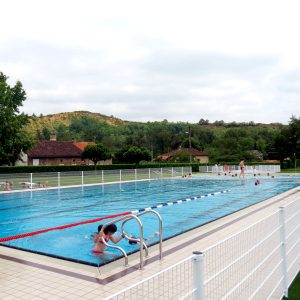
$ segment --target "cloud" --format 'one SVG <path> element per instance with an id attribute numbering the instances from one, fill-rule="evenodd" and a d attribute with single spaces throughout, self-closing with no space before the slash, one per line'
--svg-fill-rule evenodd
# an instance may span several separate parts
<path id="1" fill-rule="evenodd" d="M 246 10 L 238 1 L 231 0 L 224 3 L 213 3 L 201 4 L 197 0 L 183 6 L 175 1 L 153 1 L 147 7 L 139 1 L 118 2 L 118 5 L 88 0 L 88 6 L 74 0 L 71 10 L 67 1 L 46 1 L 42 3 L 32 0 L 20 4 L 19 9 L 15 10 L 16 0 L 5 3 L 7 13 L 0 19 L 0 69 L 10 77 L 10 83 L 20 80 L 26 89 L 28 98 L 23 108 L 26 113 L 44 114 L 78 110 L 87 110 L 135 121 L 161 120 L 197 122 L 201 118 L 212 120 L 270 122 L 287 122 L 291 114 L 300 115 L 300 107 L 297 103 L 300 88 L 299 79 L 300 72 L 299 47 L 295 40 L 299 23 L 296 9 L 284 18 L 285 8 L 272 3 L 273 14 L 269 15 L 269 5 L 254 1 Z M 278 15 L 286 21 L 278 23 Z M 14 10 L 13 22 L 10 21 Z"/>

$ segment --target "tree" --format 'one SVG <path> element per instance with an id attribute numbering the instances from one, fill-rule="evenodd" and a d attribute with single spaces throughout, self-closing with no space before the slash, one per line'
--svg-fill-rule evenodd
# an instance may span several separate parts
<path id="1" fill-rule="evenodd" d="M 89 116 L 84 116 L 80 117 L 77 117 L 72 119 L 69 130 L 70 134 L 73 138 L 88 141 L 94 141 L 101 142 L 104 136 L 109 133 L 109 125 L 94 118 Z"/>
<path id="2" fill-rule="evenodd" d="M 206 119 L 205 121 L 203 118 L 201 118 L 198 123 L 198 125 L 209 125 L 209 120 Z"/>
<path id="3" fill-rule="evenodd" d="M 103 160 L 105 160 L 111 158 L 111 154 L 110 154 L 108 149 L 102 144 L 98 143 L 100 144 L 92 145 L 87 145 L 81 155 L 82 158 L 84 159 L 88 159 L 94 162 L 95 167 L 96 169 L 97 162 Z"/>
<path id="4" fill-rule="evenodd" d="M 146 161 L 150 161 L 151 159 L 151 155 L 149 150 L 143 147 L 140 148 L 135 146 L 131 146 L 123 153 L 122 158 L 123 161 L 121 162 L 131 163 L 135 163 L 137 167 L 140 161 L 144 160 Z"/>
<path id="5" fill-rule="evenodd" d="M 0 73 L 0 143 L 0 164 L 14 165 L 16 161 L 20 158 L 21 153 L 27 151 L 32 144 L 31 137 L 24 131 L 24 126 L 28 121 L 28 115 L 19 112 L 19 107 L 23 105 L 23 103 L 26 99 L 26 93 L 20 81 L 16 82 L 15 86 L 11 87 L 7 82 L 8 77 L 1 72 Z"/>
<path id="6" fill-rule="evenodd" d="M 191 138 L 191 147 L 195 149 L 197 149 L 201 151 L 203 150 L 201 146 L 195 138 Z M 184 148 L 189 148 L 189 139 L 187 138 L 183 141 L 182 146 Z"/>
<path id="7" fill-rule="evenodd" d="M 296 117 L 292 116 L 289 123 L 288 127 L 282 129 L 280 133 L 276 138 L 274 143 L 277 154 L 280 158 L 282 161 L 286 158 L 293 160 L 298 159 L 296 158 L 300 156 L 300 117 L 298 120 Z"/>
<path id="8" fill-rule="evenodd" d="M 70 140 L 70 134 L 67 126 L 63 124 L 61 124 L 57 127 L 56 132 L 56 137 L 58 141 L 66 141 Z"/>

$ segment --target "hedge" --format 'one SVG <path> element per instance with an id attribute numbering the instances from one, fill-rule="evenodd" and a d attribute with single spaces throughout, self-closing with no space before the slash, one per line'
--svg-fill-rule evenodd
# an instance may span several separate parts
<path id="1" fill-rule="evenodd" d="M 79 171 L 90 171 L 95 170 L 95 165 L 59 165 L 57 166 L 0 166 L 0 174 L 9 173 L 28 173 L 49 172 L 56 172 Z M 160 163 L 149 163 L 145 164 L 141 164 L 137 166 L 137 168 L 151 168 L 172 167 L 176 167 L 189 166 L 189 163 L 183 164 L 185 163 L 164 163 L 166 164 Z M 97 170 L 105 170 L 126 169 L 136 169 L 136 164 L 113 164 L 111 165 L 97 165 Z"/>
<path id="2" fill-rule="evenodd" d="M 0 174 L 7 173 L 26 173 L 49 172 L 56 172 L 79 171 L 90 171 L 96 168 L 92 165 L 66 165 L 62 166 L 60 165 L 58 166 L 0 166 Z M 216 165 L 213 163 L 191 163 L 193 164 L 187 163 L 166 163 L 160 162 L 158 163 L 143 163 L 137 166 L 137 168 L 158 168 L 175 167 L 179 167 L 192 166 L 192 172 L 199 172 L 199 166 L 203 166 L 210 165 L 208 166 Z M 136 168 L 135 164 L 114 164 L 110 165 L 97 165 L 97 170 L 104 170 L 127 169 L 134 169 Z M 248 165 L 276 165 L 276 163 L 269 163 L 258 162 L 254 163 L 245 163 Z M 228 164 L 226 165 L 236 165 L 240 162 L 225 162 L 220 165 Z"/>

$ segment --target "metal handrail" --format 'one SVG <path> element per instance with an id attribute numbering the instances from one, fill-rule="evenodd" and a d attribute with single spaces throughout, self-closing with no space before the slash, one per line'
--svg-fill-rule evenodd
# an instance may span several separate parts
<path id="1" fill-rule="evenodd" d="M 148 213 L 152 213 L 156 215 L 159 221 L 159 235 L 160 239 L 159 243 L 160 259 L 162 259 L 162 229 L 162 219 L 159 213 L 156 211 L 152 209 L 148 209 L 144 211 L 137 214 L 135 215 L 138 217 Z"/>
<path id="2" fill-rule="evenodd" d="M 115 219 L 103 225 L 100 232 L 103 232 L 105 228 L 106 227 L 111 224 L 124 220 L 125 222 L 131 219 L 135 219 L 138 222 L 140 230 L 140 239 L 139 237 L 140 245 L 140 269 L 144 268 L 143 267 L 144 262 L 143 261 L 143 247 L 144 243 L 143 234 L 143 225 L 139 218 L 135 215 L 133 214 L 129 214 L 131 215 L 126 215 L 126 216 Z M 128 266 L 128 257 L 126 253 L 121 247 L 112 245 L 107 243 L 102 236 L 102 240 L 106 246 L 120 250 L 124 255 L 125 261 L 125 266 Z"/>
<path id="3" fill-rule="evenodd" d="M 137 217 L 139 217 L 148 213 L 152 213 L 156 215 L 159 221 L 159 233 L 160 241 L 159 245 L 160 259 L 162 259 L 162 223 L 162 219 L 159 213 L 156 211 L 152 209 L 148 209 L 144 211 L 136 214 Z M 129 221 L 131 219 L 126 219 L 122 224 L 122 234 L 126 234 L 125 235 L 128 240 L 136 241 L 134 242 L 139 242 L 141 241 L 137 238 L 130 237 L 125 231 L 124 228 L 125 223 Z M 145 250 L 145 255 L 147 258 L 148 254 L 148 248 L 145 242 L 143 242 Z"/>
<path id="4" fill-rule="evenodd" d="M 156 215 L 159 221 L 159 231 L 160 243 L 159 245 L 160 259 L 162 259 L 162 219 L 159 213 L 152 209 L 148 209 L 144 211 L 137 214 L 132 214 L 121 217 L 118 218 L 104 224 L 102 227 L 100 232 L 104 233 L 104 230 L 108 225 L 113 224 L 117 222 L 123 221 L 122 226 L 122 232 L 129 241 L 133 241 L 141 243 L 140 244 L 140 269 L 142 269 L 144 264 L 143 251 L 144 248 L 145 250 L 145 257 L 149 256 L 148 255 L 148 248 L 144 240 L 143 235 L 143 225 L 139 217 L 148 213 L 152 213 Z M 126 233 L 124 229 L 125 223 L 133 219 L 134 219 L 138 222 L 140 230 L 140 234 L 139 238 L 136 238 L 132 237 Z M 101 238 L 102 242 L 108 247 L 116 249 L 122 252 L 124 256 L 125 260 L 125 267 L 128 266 L 128 257 L 124 249 L 118 246 L 113 245 L 109 244 L 105 241 L 104 237 Z"/>
<path id="5" fill-rule="evenodd" d="M 139 238 L 133 237 L 128 234 L 125 230 L 124 228 L 125 224 L 126 223 L 131 220 L 131 218 L 126 220 L 122 223 L 122 234 L 124 234 L 126 239 L 130 240 L 128 241 L 132 241 L 138 243 L 140 243 L 141 242 Z M 149 253 L 148 248 L 144 240 L 143 241 L 143 247 L 145 250 L 145 257 L 148 257 Z"/>
<path id="6" fill-rule="evenodd" d="M 104 244 L 108 247 L 120 250 L 123 254 L 125 259 L 125 265 L 123 266 L 127 267 L 128 265 L 128 258 L 127 254 L 124 250 L 124 249 L 118 246 L 113 245 L 109 244 L 105 241 L 104 237 L 101 238 L 101 239 Z"/>

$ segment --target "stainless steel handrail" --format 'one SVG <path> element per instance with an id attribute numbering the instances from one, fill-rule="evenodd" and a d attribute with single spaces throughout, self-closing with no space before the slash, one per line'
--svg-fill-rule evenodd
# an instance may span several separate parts
<path id="1" fill-rule="evenodd" d="M 131 218 L 126 220 L 122 223 L 122 234 L 124 234 L 127 240 L 128 239 L 130 241 L 137 242 L 135 243 L 140 243 L 140 239 L 135 237 L 130 236 L 125 230 L 124 227 L 126 223 L 127 222 L 131 220 Z M 143 243 L 143 247 L 145 250 L 145 257 L 148 257 L 149 254 L 147 245 L 146 244 L 144 240 Z"/>
<path id="2" fill-rule="evenodd" d="M 137 214 L 135 215 L 138 217 L 144 215 L 148 213 L 152 213 L 156 215 L 159 221 L 159 239 L 160 237 L 159 246 L 160 258 L 161 260 L 163 256 L 162 253 L 162 219 L 159 213 L 156 211 L 152 209 L 148 209 L 144 211 Z"/>
<path id="3" fill-rule="evenodd" d="M 106 227 L 111 224 L 113 224 L 120 221 L 125 220 L 125 222 L 131 219 L 134 219 L 138 222 L 140 230 L 140 239 L 139 237 L 140 243 L 140 269 L 144 268 L 143 267 L 144 262 L 143 261 L 143 247 L 144 243 L 143 234 L 143 225 L 139 218 L 135 215 L 133 214 L 129 214 L 131 215 L 126 215 L 126 216 L 115 219 L 103 225 L 100 232 L 103 232 L 105 228 Z M 103 237 L 102 236 L 102 240 L 106 246 L 120 250 L 124 255 L 125 261 L 125 266 L 129 265 L 128 264 L 128 257 L 125 251 L 120 247 L 109 244 L 105 241 Z"/>
<path id="4" fill-rule="evenodd" d="M 152 209 L 148 209 L 144 211 L 136 214 L 137 217 L 139 217 L 148 213 L 152 213 L 156 215 L 159 221 L 159 238 L 160 236 L 159 246 L 160 258 L 161 260 L 163 256 L 162 253 L 162 219 L 159 213 L 156 211 Z M 137 242 L 139 242 L 141 241 L 137 238 L 130 237 L 125 231 L 124 228 L 125 223 L 126 223 L 131 220 L 129 218 L 122 223 L 122 234 L 125 234 L 127 239 L 130 240 Z M 148 248 L 145 242 L 144 241 L 145 254 L 146 258 L 148 255 Z"/>
<path id="5" fill-rule="evenodd" d="M 125 265 L 123 266 L 127 267 L 128 265 L 128 258 L 127 254 L 124 250 L 124 249 L 118 246 L 112 245 L 107 243 L 103 237 L 102 236 L 101 240 L 106 246 L 112 248 L 117 249 L 123 253 L 125 260 Z"/>
<path id="6" fill-rule="evenodd" d="M 104 224 L 102 227 L 100 232 L 104 232 L 104 230 L 108 225 L 113 224 L 117 222 L 123 221 L 122 226 L 122 232 L 129 241 L 133 241 L 141 243 L 140 244 L 140 269 L 143 269 L 144 261 L 143 253 L 143 249 L 145 249 L 145 255 L 147 258 L 148 254 L 148 248 L 144 240 L 143 235 L 143 225 L 139 217 L 148 213 L 152 213 L 156 215 L 159 221 L 159 235 L 160 241 L 159 245 L 160 259 L 162 259 L 162 219 L 159 213 L 152 209 L 148 209 L 144 211 L 137 214 L 132 214 L 121 217 L 118 218 Z M 129 235 L 125 232 L 124 227 L 125 223 L 133 219 L 134 219 L 138 222 L 140 231 L 140 235 L 139 238 L 134 238 Z M 116 249 L 120 251 L 121 251 L 124 256 L 125 260 L 125 266 L 128 266 L 128 257 L 124 249 L 118 246 L 113 245 L 109 244 L 105 241 L 104 237 L 102 237 L 102 242 L 108 247 Z"/>

